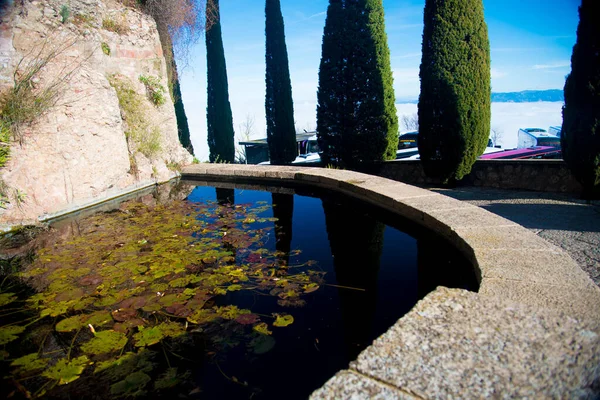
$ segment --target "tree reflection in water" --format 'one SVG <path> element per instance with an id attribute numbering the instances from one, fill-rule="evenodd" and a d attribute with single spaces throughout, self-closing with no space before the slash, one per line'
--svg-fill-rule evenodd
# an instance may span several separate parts
<path id="1" fill-rule="evenodd" d="M 383 241 L 385 225 L 359 210 L 344 207 L 333 201 L 324 199 L 323 206 L 327 230 L 338 288 L 345 344 L 348 361 L 354 360 L 365 346 L 372 338 L 371 330 L 376 313 L 377 297 L 377 282 L 383 245 Z"/>

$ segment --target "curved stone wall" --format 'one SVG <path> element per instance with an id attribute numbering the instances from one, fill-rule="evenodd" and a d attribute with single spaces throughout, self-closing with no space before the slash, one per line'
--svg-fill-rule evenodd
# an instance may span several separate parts
<path id="1" fill-rule="evenodd" d="M 478 293 L 440 287 L 428 295 L 361 354 L 345 371 L 341 371 L 311 396 L 315 399 L 354 398 L 441 398 L 528 397 L 591 398 L 600 393 L 600 290 L 566 253 L 521 226 L 478 207 L 430 191 L 387 179 L 350 171 L 318 168 L 213 164 L 196 164 L 183 169 L 183 178 L 240 182 L 256 181 L 271 184 L 284 181 L 323 187 L 369 202 L 397 213 L 443 235 L 462 251 L 478 270 L 480 289 Z"/>

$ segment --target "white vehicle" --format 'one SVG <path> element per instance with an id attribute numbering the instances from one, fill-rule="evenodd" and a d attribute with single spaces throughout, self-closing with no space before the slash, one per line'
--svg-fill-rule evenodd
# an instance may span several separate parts
<path id="1" fill-rule="evenodd" d="M 548 132 L 550 134 L 559 137 L 561 137 L 562 126 L 550 126 Z"/>
<path id="2" fill-rule="evenodd" d="M 291 164 L 306 163 L 318 163 L 321 161 L 319 153 L 320 151 L 318 144 L 316 135 L 312 135 L 306 139 L 298 141 L 298 146 L 300 154 L 296 158 Z M 264 161 L 259 163 L 259 165 L 270 165 L 270 161 Z"/>
<path id="3" fill-rule="evenodd" d="M 518 130 L 518 143 L 517 147 L 518 149 L 534 147 L 539 146 L 550 146 L 560 148 L 560 138 L 547 132 L 546 130 L 539 128 L 523 128 Z"/>

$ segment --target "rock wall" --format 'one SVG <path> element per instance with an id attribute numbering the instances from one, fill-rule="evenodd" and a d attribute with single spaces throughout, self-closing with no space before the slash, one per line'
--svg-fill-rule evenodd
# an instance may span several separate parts
<path id="1" fill-rule="evenodd" d="M 41 85 L 72 72 L 58 103 L 34 123 L 23 129 L 23 141 L 11 143 L 11 160 L 0 172 L 0 176 L 13 193 L 19 193 L 22 201 L 13 201 L 0 211 L 0 225 L 5 226 L 27 223 L 95 202 L 156 182 L 164 182 L 177 174 L 173 166 L 191 163 L 192 157 L 179 143 L 174 107 L 170 95 L 166 94 L 164 104 L 157 107 L 146 98 L 146 88 L 139 80 L 140 75 L 159 77 L 163 86 L 167 88 L 166 65 L 155 24 L 151 18 L 114 0 L 72 0 L 68 2 L 53 0 L 20 0 L 14 6 L 6 9 L 0 22 L 0 90 L 10 88 L 13 83 L 13 73 L 22 59 L 28 60 L 44 46 L 48 49 L 72 43 L 46 66 L 34 84 Z M 144 100 L 144 118 L 160 131 L 160 150 L 149 158 L 136 151 L 126 138 L 127 124 L 120 109 L 117 94 L 107 79 L 114 74 L 128 79 Z M 64 4 L 68 6 L 69 18 L 62 24 L 61 10 Z M 117 34 L 107 22 L 111 21 L 126 29 Z"/>
<path id="2" fill-rule="evenodd" d="M 562 160 L 477 160 L 474 165 L 470 174 L 461 181 L 461 185 L 465 185 L 508 189 L 529 190 L 547 192 L 581 193 L 582 188 L 571 173 L 566 163 Z M 398 160 L 382 163 L 377 175 L 410 184 L 423 185 L 431 184 L 436 186 L 440 182 L 427 177 L 424 172 L 420 160 Z"/>

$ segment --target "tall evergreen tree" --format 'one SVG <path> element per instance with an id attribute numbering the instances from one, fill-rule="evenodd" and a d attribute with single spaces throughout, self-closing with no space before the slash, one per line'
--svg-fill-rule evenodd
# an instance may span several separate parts
<path id="1" fill-rule="evenodd" d="M 219 0 L 211 0 L 215 7 L 207 8 L 207 18 L 214 21 L 213 25 L 206 31 L 207 63 L 207 87 L 208 91 L 207 108 L 207 131 L 209 150 L 209 161 L 214 162 L 220 162 L 233 163 L 235 155 L 234 133 L 231 106 L 229 101 L 227 76 L 220 20 Z"/>
<path id="2" fill-rule="evenodd" d="M 267 128 L 267 137 L 271 164 L 289 164 L 296 158 L 297 153 L 293 107 L 292 93 L 287 50 L 285 40 L 284 23 L 279 0 L 266 0 L 265 12 L 266 16 L 266 99 L 265 103 Z"/>
<path id="3" fill-rule="evenodd" d="M 469 173 L 478 156 L 482 154 L 487 144 L 490 131 L 491 107 L 491 86 L 489 41 L 484 16 L 482 0 L 425 0 L 424 27 L 422 50 L 422 61 L 420 69 L 421 89 L 418 106 L 419 126 L 419 152 L 426 174 L 446 181 L 459 180 Z"/>
<path id="4" fill-rule="evenodd" d="M 563 108 L 562 145 L 563 157 L 584 189 L 583 194 L 584 198 L 600 198 L 600 23 L 600 3 L 596 0 L 583 0 L 579 9 L 580 20 L 577 31 L 577 41 L 574 47 L 571 62 L 572 70 L 567 78 L 564 90 L 565 104 Z"/>
<path id="5" fill-rule="evenodd" d="M 327 15 L 323 38 L 322 56 L 319 73 L 319 81 L 317 115 L 317 133 L 320 147 L 323 151 L 324 162 L 359 169 L 373 162 L 395 158 L 398 138 L 398 126 L 389 51 L 385 30 L 382 0 L 330 0 Z"/>
<path id="6" fill-rule="evenodd" d="M 180 144 L 193 155 L 194 151 L 190 135 L 189 125 L 182 98 L 179 77 L 177 71 L 177 67 L 173 59 L 174 78 L 173 81 L 173 99 L 178 129 L 178 133 Z"/>

